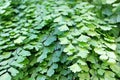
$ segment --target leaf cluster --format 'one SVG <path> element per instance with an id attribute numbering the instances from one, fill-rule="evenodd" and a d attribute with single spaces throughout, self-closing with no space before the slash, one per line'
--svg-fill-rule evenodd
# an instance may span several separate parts
<path id="1" fill-rule="evenodd" d="M 117 17 L 117 21 L 113 23 L 110 22 L 112 16 L 118 15 L 119 11 L 118 6 L 119 2 L 116 0 L 93 0 L 91 3 L 86 0 L 75 0 L 77 1 L 69 0 L 43 0 L 45 1 L 39 0 L 1 0 L 0 3 L 0 80 L 119 80 L 120 78 L 120 47 L 119 49 L 120 44 L 118 24 L 119 24 L 119 17 Z M 111 6 L 110 9 L 106 7 L 103 6 Z M 116 4 L 116 7 L 112 6 Z M 103 1 L 99 3 L 99 1 Z"/>

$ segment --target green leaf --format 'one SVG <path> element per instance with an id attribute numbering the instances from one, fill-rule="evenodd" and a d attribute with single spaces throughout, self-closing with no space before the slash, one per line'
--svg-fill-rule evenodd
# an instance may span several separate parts
<path id="1" fill-rule="evenodd" d="M 58 64 L 54 63 L 51 67 L 54 69 L 57 69 L 58 68 Z"/>
<path id="2" fill-rule="evenodd" d="M 116 64 L 114 65 L 110 65 L 110 69 L 111 68 L 113 72 L 117 73 L 119 76 L 120 78 L 120 66 Z"/>
<path id="3" fill-rule="evenodd" d="M 108 47 L 113 50 L 116 50 L 116 46 L 117 47 L 115 43 L 109 43 L 105 42 L 105 45 Z"/>
<path id="4" fill-rule="evenodd" d="M 100 57 L 101 60 L 107 60 L 108 58 L 108 56 L 104 54 L 103 53 Z"/>
<path id="5" fill-rule="evenodd" d="M 5 10 L 1 10 L 0 8 L 0 14 L 6 13 L 5 12 Z"/>
<path id="6" fill-rule="evenodd" d="M 44 47 L 43 49 L 43 53 L 41 54 L 40 52 L 41 55 L 38 57 L 37 62 L 41 62 L 39 63 L 43 62 L 44 59 L 47 58 L 47 55 L 50 51 L 52 53 L 54 49 L 54 46 L 49 46 L 51 47 Z"/>
<path id="7" fill-rule="evenodd" d="M 90 40 L 89 44 L 95 47 L 98 46 L 98 41 L 91 39 L 93 40 Z"/>
<path id="8" fill-rule="evenodd" d="M 99 70 L 97 71 L 99 75 L 103 75 L 105 71 L 106 70 L 101 69 L 97 69 Z"/>
<path id="9" fill-rule="evenodd" d="M 117 1 L 118 0 L 106 0 L 107 5 L 108 4 L 111 4 Z"/>
<path id="10" fill-rule="evenodd" d="M 0 67 L 2 65 L 6 65 L 9 61 L 9 60 L 10 59 L 6 60 L 0 62 Z"/>
<path id="11" fill-rule="evenodd" d="M 11 56 L 11 52 L 4 52 L 1 56 L 0 54 L 0 59 L 10 58 L 9 57 Z"/>
<path id="12" fill-rule="evenodd" d="M 115 64 L 116 62 L 116 60 L 114 59 L 109 58 L 107 62 L 111 64 Z"/>
<path id="13" fill-rule="evenodd" d="M 35 29 L 42 29 L 46 24 L 45 20 L 44 22 L 43 20 L 40 24 L 35 27 Z"/>
<path id="14" fill-rule="evenodd" d="M 113 37 L 107 38 L 105 37 L 104 39 L 109 42 L 115 42 L 115 39 Z"/>
<path id="15" fill-rule="evenodd" d="M 7 70 L 11 73 L 12 76 L 16 76 L 19 72 L 19 71 L 12 67 Z"/>
<path id="16" fill-rule="evenodd" d="M 63 25 L 58 28 L 60 31 L 68 31 L 69 29 L 67 25 Z"/>
<path id="17" fill-rule="evenodd" d="M 32 40 L 37 38 L 37 35 L 33 34 L 31 34 L 29 38 L 31 40 Z"/>
<path id="18" fill-rule="evenodd" d="M 65 52 L 69 52 L 66 54 L 71 55 L 72 55 L 75 50 L 75 47 L 71 44 L 69 44 L 66 48 L 65 47 L 63 51 Z"/>
<path id="19" fill-rule="evenodd" d="M 112 27 L 110 26 L 100 26 L 101 29 L 105 31 L 108 31 L 112 29 Z"/>
<path id="20" fill-rule="evenodd" d="M 19 44 L 23 42 L 25 38 L 26 40 L 26 37 L 25 36 L 21 36 L 15 40 L 14 41 L 15 44 Z"/>
<path id="21" fill-rule="evenodd" d="M 10 78 L 12 78 L 9 73 L 4 73 L 4 74 L 0 76 L 0 80 L 13 80 Z"/>
<path id="22" fill-rule="evenodd" d="M 44 59 L 47 58 L 47 52 L 44 52 L 38 57 L 37 62 L 41 62 L 39 63 L 43 62 Z"/>
<path id="23" fill-rule="evenodd" d="M 72 72 L 77 73 L 75 72 L 80 72 L 82 70 L 78 64 L 76 63 L 74 64 L 73 65 L 69 67 Z"/>
<path id="24" fill-rule="evenodd" d="M 76 61 L 82 65 L 87 65 L 86 62 L 80 59 L 78 61 Z"/>
<path id="25" fill-rule="evenodd" d="M 19 63 L 24 61 L 25 59 L 25 57 L 24 56 L 20 56 L 16 58 L 18 59 L 15 61 L 19 62 Z"/>
<path id="26" fill-rule="evenodd" d="M 109 23 L 113 23 L 111 24 L 116 23 L 117 23 L 117 16 L 115 14 L 113 17 L 112 15 L 109 21 Z"/>
<path id="27" fill-rule="evenodd" d="M 47 74 L 48 76 L 52 76 L 54 73 L 55 71 L 53 70 L 58 68 L 58 65 L 56 64 L 54 64 L 48 69 Z"/>
<path id="28" fill-rule="evenodd" d="M 67 70 L 63 70 L 59 73 L 61 74 L 65 76 L 65 75 L 69 74 L 69 71 Z"/>
<path id="29" fill-rule="evenodd" d="M 29 51 L 23 50 L 19 53 L 18 52 L 19 55 L 24 56 L 30 56 L 31 54 Z"/>
<path id="30" fill-rule="evenodd" d="M 79 73 L 78 76 L 79 76 L 79 80 L 90 80 L 90 76 L 89 73 Z"/>
<path id="31" fill-rule="evenodd" d="M 83 19 L 79 16 L 72 16 L 75 20 L 75 22 L 81 22 L 82 20 Z"/>
<path id="32" fill-rule="evenodd" d="M 9 35 L 9 33 L 5 33 L 1 34 L 1 37 L 8 37 Z"/>
<path id="33" fill-rule="evenodd" d="M 105 74 L 104 78 L 105 76 L 105 80 L 117 80 L 114 78 L 115 74 L 114 73 L 110 71 L 106 71 Z"/>
<path id="34" fill-rule="evenodd" d="M 38 75 L 36 80 L 46 80 L 46 76 L 43 75 L 39 75 L 39 77 Z"/>
<path id="35" fill-rule="evenodd" d="M 39 63 L 43 62 L 44 59 L 47 58 L 47 53 L 43 53 L 42 55 L 38 57 L 37 62 L 41 62 Z"/>
<path id="36" fill-rule="evenodd" d="M 96 76 L 93 76 L 92 79 L 94 80 L 98 80 L 100 79 Z"/>
<path id="37" fill-rule="evenodd" d="M 14 60 L 11 64 L 10 62 L 10 65 L 15 66 L 21 68 L 23 67 L 23 64 L 21 64 L 15 61 Z"/>
<path id="38" fill-rule="evenodd" d="M 78 41 L 83 42 L 87 42 L 90 38 L 89 37 L 85 35 L 81 35 L 78 39 Z"/>
<path id="39" fill-rule="evenodd" d="M 98 36 L 99 34 L 97 32 L 93 31 L 87 31 L 87 34 L 90 36 Z"/>
<path id="40" fill-rule="evenodd" d="M 56 36 L 49 36 L 44 43 L 45 46 L 49 46 L 51 44 L 56 40 Z"/>
<path id="41" fill-rule="evenodd" d="M 34 46 L 29 44 L 28 44 L 24 46 L 24 49 L 26 49 L 30 50 L 34 48 Z"/>
<path id="42" fill-rule="evenodd" d="M 84 33 L 89 31 L 89 28 L 84 25 L 80 30 L 81 33 Z"/>
<path id="43" fill-rule="evenodd" d="M 106 54 L 106 50 L 105 52 L 104 48 L 95 48 L 94 50 L 97 54 L 102 55 L 102 54 Z"/>
<path id="44" fill-rule="evenodd" d="M 116 56 L 114 52 L 107 51 L 107 55 L 109 58 L 116 59 Z"/>
<path id="45" fill-rule="evenodd" d="M 70 34 L 74 36 L 78 36 L 82 33 L 78 30 L 80 29 L 74 29 L 72 33 Z"/>
<path id="46" fill-rule="evenodd" d="M 91 62 L 92 63 L 96 63 L 95 56 L 92 54 L 87 57 L 87 61 Z"/>
<path id="47" fill-rule="evenodd" d="M 58 22 L 58 23 L 62 21 L 62 17 L 60 16 L 58 17 L 54 20 L 54 22 Z"/>
<path id="48" fill-rule="evenodd" d="M 117 17 L 117 21 L 119 24 L 120 20 L 120 15 L 118 15 Z"/>
<path id="49" fill-rule="evenodd" d="M 76 55 L 79 56 L 82 58 L 86 58 L 89 52 L 87 49 L 81 48 L 80 47 L 79 53 Z"/>
<path id="50" fill-rule="evenodd" d="M 65 37 L 61 38 L 59 38 L 60 42 L 60 44 L 69 44 L 70 41 Z"/>
<path id="51" fill-rule="evenodd" d="M 80 66 L 82 70 L 83 71 L 88 73 L 89 71 L 89 67 L 86 65 L 82 65 Z"/>
<path id="52" fill-rule="evenodd" d="M 102 13 L 108 16 L 111 16 L 112 14 L 112 12 L 111 7 L 108 7 L 104 8 Z"/>
<path id="53" fill-rule="evenodd" d="M 52 62 L 56 62 L 60 61 L 60 58 L 59 58 L 61 54 L 61 51 L 57 51 L 53 54 L 52 61 Z"/>
<path id="54" fill-rule="evenodd" d="M 49 76 L 52 76 L 54 73 L 55 72 L 54 69 L 50 68 L 49 68 L 47 72 L 48 77 Z"/>
<path id="55" fill-rule="evenodd" d="M 8 70 L 2 70 L 1 72 L 0 70 L 0 75 L 1 75 L 7 71 Z"/>

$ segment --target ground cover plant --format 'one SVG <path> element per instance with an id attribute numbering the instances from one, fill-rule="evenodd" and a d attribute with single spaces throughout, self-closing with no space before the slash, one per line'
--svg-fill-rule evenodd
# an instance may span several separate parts
<path id="1" fill-rule="evenodd" d="M 120 24 L 120 1 L 118 0 L 60 0 L 0 0 L 0 80 L 119 80 L 120 78 L 120 39 L 119 35 L 120 29 L 119 30 Z"/>

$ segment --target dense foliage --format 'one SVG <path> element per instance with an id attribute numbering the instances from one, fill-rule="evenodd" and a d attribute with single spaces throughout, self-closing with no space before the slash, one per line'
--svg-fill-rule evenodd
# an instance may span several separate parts
<path id="1" fill-rule="evenodd" d="M 62 0 L 0 0 L 0 80 L 120 80 L 120 40 L 119 36 L 120 14 L 120 4 L 119 0 Z"/>

